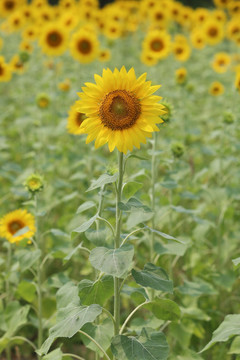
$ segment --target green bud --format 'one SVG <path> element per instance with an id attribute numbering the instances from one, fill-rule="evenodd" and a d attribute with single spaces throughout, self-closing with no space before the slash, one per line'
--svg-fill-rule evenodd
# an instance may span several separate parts
<path id="1" fill-rule="evenodd" d="M 179 158 L 184 154 L 184 145 L 181 143 L 173 143 L 171 147 L 171 150 L 174 156 L 174 157 Z"/>

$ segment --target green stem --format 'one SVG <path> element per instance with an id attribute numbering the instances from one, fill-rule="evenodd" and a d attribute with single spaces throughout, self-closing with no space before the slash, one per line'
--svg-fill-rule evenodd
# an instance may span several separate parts
<path id="1" fill-rule="evenodd" d="M 103 353 L 107 360 L 111 360 L 108 355 L 107 355 L 105 351 L 99 343 L 88 334 L 81 330 L 79 330 L 79 334 L 80 333 L 84 335 L 90 339 Z"/>
<path id="2" fill-rule="evenodd" d="M 155 156 L 156 150 L 156 141 L 157 135 L 154 131 L 153 136 L 152 150 L 151 169 L 151 206 L 153 214 L 152 221 L 152 229 L 155 229 L 155 192 L 156 172 L 156 154 Z M 155 236 L 154 231 L 151 232 L 150 243 L 150 262 L 153 263 L 154 261 L 154 248 Z M 155 298 L 154 297 L 154 289 L 152 289 L 151 292 L 151 299 Z"/>
<path id="3" fill-rule="evenodd" d="M 142 303 L 135 308 L 129 315 L 126 319 L 120 330 L 119 334 L 122 334 L 127 324 L 134 314 L 143 306 L 148 303 L 150 302 L 148 301 L 144 301 L 146 302 Z"/>
<path id="4" fill-rule="evenodd" d="M 41 287 L 42 279 L 42 275 L 41 258 L 39 258 L 37 262 L 37 280 L 38 308 L 38 348 L 40 348 L 42 344 L 43 340 L 43 335 L 42 314 L 42 291 Z M 35 195 L 35 222 L 36 226 L 35 243 L 38 249 L 40 246 L 39 242 L 40 238 L 39 236 L 38 215 L 38 208 L 37 195 Z M 41 360 L 43 356 L 39 355 L 38 354 L 38 359 Z"/>
<path id="5" fill-rule="evenodd" d="M 6 281 L 5 279 L 6 285 L 6 297 L 5 301 L 6 307 L 10 300 L 11 294 L 10 290 L 9 277 L 10 272 L 11 268 L 12 251 L 12 247 L 11 243 L 8 243 L 7 263 L 6 266 Z M 7 344 L 6 351 L 7 360 L 11 360 L 11 346 Z"/>
<path id="6" fill-rule="evenodd" d="M 69 353 L 65 353 L 61 355 L 63 356 L 61 357 L 72 357 L 78 360 L 85 360 L 85 359 L 77 355 Z"/>
<path id="7" fill-rule="evenodd" d="M 124 167 L 123 160 L 123 152 L 118 152 L 119 175 L 118 182 L 116 190 L 116 220 L 115 241 L 115 249 L 119 248 L 120 246 L 121 225 L 122 219 L 122 213 L 118 205 L 122 198 L 122 190 L 123 180 L 124 170 L 123 165 Z M 119 289 L 120 285 L 120 279 L 116 277 L 114 277 L 114 311 L 115 327 L 114 331 L 115 335 L 119 335 L 120 319 L 120 293 Z"/>
<path id="8" fill-rule="evenodd" d="M 38 350 L 37 349 L 34 343 L 27 339 L 27 338 L 20 336 L 17 336 L 13 337 L 9 340 L 12 341 L 17 340 L 21 340 L 28 343 L 34 350 Z"/>

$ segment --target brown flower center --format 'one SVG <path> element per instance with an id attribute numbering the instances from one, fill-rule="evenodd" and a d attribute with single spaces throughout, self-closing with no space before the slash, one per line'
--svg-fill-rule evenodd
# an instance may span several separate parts
<path id="1" fill-rule="evenodd" d="M 160 39 L 155 39 L 151 42 L 150 46 L 153 51 L 158 52 L 162 50 L 163 50 L 164 46 L 164 44 L 162 40 Z"/>
<path id="2" fill-rule="evenodd" d="M 182 54 L 183 52 L 183 48 L 182 47 L 178 47 L 175 49 L 175 53 L 178 55 Z"/>
<path id="3" fill-rule="evenodd" d="M 210 29 L 209 27 L 208 34 L 210 37 L 214 37 L 218 35 L 218 29 L 214 27 L 211 27 Z"/>
<path id="4" fill-rule="evenodd" d="M 13 235 L 18 231 L 24 227 L 24 224 L 19 220 L 14 220 L 8 224 L 8 228 L 9 232 Z"/>
<path id="5" fill-rule="evenodd" d="M 51 31 L 47 36 L 47 41 L 48 45 L 52 47 L 56 47 L 60 46 L 63 40 L 62 35 L 57 31 Z"/>
<path id="6" fill-rule="evenodd" d="M 0 75 L 1 77 L 4 73 L 4 69 L 1 65 L 0 63 Z"/>
<path id="7" fill-rule="evenodd" d="M 7 1 L 6 0 L 4 4 L 5 8 L 5 9 L 10 10 L 12 10 L 13 9 L 15 5 L 14 1 L 8 0 Z"/>
<path id="8" fill-rule="evenodd" d="M 131 93 L 125 90 L 116 90 L 107 94 L 104 98 L 100 107 L 99 115 L 103 124 L 109 128 L 113 130 L 121 130 L 131 128 L 135 124 L 141 113 L 141 106 L 139 100 Z"/>
<path id="9" fill-rule="evenodd" d="M 79 51 L 81 53 L 85 55 L 89 54 L 90 53 L 92 49 L 92 44 L 88 41 L 90 40 L 85 39 L 81 39 L 77 44 L 77 48 Z"/>

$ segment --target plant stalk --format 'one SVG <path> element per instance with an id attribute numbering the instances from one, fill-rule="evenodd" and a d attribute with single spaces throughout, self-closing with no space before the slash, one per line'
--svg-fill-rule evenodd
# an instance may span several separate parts
<path id="1" fill-rule="evenodd" d="M 124 173 L 123 154 L 124 153 L 120 152 L 118 154 L 119 176 L 116 190 L 116 216 L 115 245 L 115 249 L 119 248 L 120 246 L 121 223 L 122 221 L 122 213 L 118 205 L 122 198 L 122 193 L 123 177 Z M 119 334 L 120 322 L 120 279 L 116 277 L 114 277 L 114 314 L 115 326 L 114 328 L 115 336 Z"/>

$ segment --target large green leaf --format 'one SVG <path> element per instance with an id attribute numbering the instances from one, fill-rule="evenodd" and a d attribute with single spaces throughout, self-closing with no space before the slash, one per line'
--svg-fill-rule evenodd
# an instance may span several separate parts
<path id="1" fill-rule="evenodd" d="M 17 294 L 23 299 L 31 303 L 35 299 L 36 291 L 36 286 L 32 283 L 28 281 L 21 281 L 18 286 L 17 290 Z"/>
<path id="2" fill-rule="evenodd" d="M 112 338 L 114 333 L 113 322 L 109 319 L 105 319 L 102 324 L 98 325 L 95 325 L 91 323 L 85 324 L 81 330 L 85 332 L 89 335 L 100 344 L 105 351 L 110 347 L 111 342 L 111 338 Z M 81 334 L 81 337 L 86 347 L 102 355 L 102 353 L 98 347 L 88 338 L 85 336 Z"/>
<path id="3" fill-rule="evenodd" d="M 183 285 L 179 286 L 178 289 L 180 293 L 191 296 L 211 295 L 215 295 L 218 293 L 217 292 L 211 284 L 201 279 L 197 278 L 195 278 L 195 282 L 192 282 L 185 280 Z"/>
<path id="4" fill-rule="evenodd" d="M 56 349 L 54 350 L 47 355 L 46 355 L 41 359 L 44 360 L 62 360 L 62 356 L 63 354 L 61 350 L 62 349 Z"/>
<path id="5" fill-rule="evenodd" d="M 16 253 L 17 260 L 19 261 L 19 269 L 22 273 L 23 272 L 32 267 L 40 257 L 41 255 L 41 250 L 38 249 L 36 250 L 31 251 L 30 249 L 26 250 L 21 250 Z"/>
<path id="6" fill-rule="evenodd" d="M 132 270 L 132 275 L 137 283 L 142 286 L 147 287 L 153 288 L 153 289 L 171 293 L 173 292 L 173 284 L 171 280 L 169 280 L 168 276 L 164 269 L 158 267 L 151 263 L 147 263 L 142 271 L 138 271 Z"/>
<path id="7" fill-rule="evenodd" d="M 119 360 L 163 360 L 167 359 L 169 351 L 169 347 L 167 343 L 165 335 L 161 332 L 154 331 L 153 329 L 147 328 L 143 328 L 141 334 L 138 338 L 134 337 L 129 337 L 122 335 L 115 336 L 112 341 L 111 349 L 114 355 Z"/>
<path id="8" fill-rule="evenodd" d="M 13 336 L 18 329 L 27 323 L 27 316 L 29 312 L 30 308 L 30 305 L 22 306 L 16 301 L 15 301 L 8 304 L 5 313 L 6 332 L 5 337 L 9 337 Z"/>
<path id="9" fill-rule="evenodd" d="M 78 287 L 72 282 L 68 282 L 59 289 L 56 294 L 57 306 L 58 309 L 66 307 L 70 305 L 72 306 L 75 305 L 80 305 L 80 299 L 78 295 Z"/>
<path id="10" fill-rule="evenodd" d="M 112 276 L 107 275 L 102 277 L 98 280 L 94 282 L 90 280 L 86 279 L 82 280 L 79 284 L 78 286 L 80 299 L 81 299 L 81 303 L 85 305 L 96 304 L 103 306 L 107 300 L 113 296 L 114 291 L 114 287 L 113 280 Z"/>
<path id="11" fill-rule="evenodd" d="M 103 247 L 99 247 L 95 248 L 91 251 L 89 259 L 93 267 L 109 275 L 115 276 L 119 278 L 123 276 L 127 272 L 131 266 L 134 253 L 134 247 L 131 245 L 124 245 L 119 248 L 115 249 L 110 249 Z"/>
<path id="12" fill-rule="evenodd" d="M 212 339 L 201 351 L 201 352 L 205 351 L 211 347 L 214 344 L 218 342 L 225 342 L 229 340 L 232 336 L 236 335 L 240 335 L 240 316 L 239 314 L 235 314 L 233 315 L 227 315 L 224 320 L 220 325 L 213 333 Z"/>
<path id="13" fill-rule="evenodd" d="M 92 217 L 87 221 L 82 223 L 79 227 L 76 228 L 71 232 L 82 233 L 89 229 L 96 220 L 98 215 L 96 213 L 96 215 Z"/>
<path id="14" fill-rule="evenodd" d="M 123 190 L 123 194 L 126 199 L 128 199 L 134 195 L 138 190 L 142 188 L 143 184 L 138 182 L 133 181 L 129 181 L 129 182 L 125 184 Z"/>
<path id="15" fill-rule="evenodd" d="M 157 254 L 161 255 L 165 254 L 169 254 L 173 255 L 182 256 L 184 255 L 186 251 L 188 246 L 187 244 L 183 244 L 171 241 L 170 241 L 165 244 L 161 244 L 160 242 L 156 241 L 154 244 L 154 249 Z"/>
<path id="16" fill-rule="evenodd" d="M 240 336 L 236 336 L 231 344 L 230 350 L 229 350 L 228 354 L 240 354 Z"/>
<path id="17" fill-rule="evenodd" d="M 78 214 L 83 212 L 91 208 L 96 206 L 96 204 L 92 201 L 87 201 L 85 202 L 79 206 L 76 213 Z"/>
<path id="18" fill-rule="evenodd" d="M 101 315 L 102 309 L 99 305 L 95 304 L 88 306 L 75 306 L 74 303 L 71 307 L 70 304 L 68 307 L 59 309 L 57 313 L 57 324 L 51 328 L 50 327 L 49 335 L 48 339 L 44 342 L 42 346 L 37 352 L 40 355 L 46 354 L 55 339 L 59 337 L 71 337 L 77 333 L 82 327 L 84 325 L 89 322 L 93 322 L 100 313 Z"/>
<path id="19" fill-rule="evenodd" d="M 118 173 L 113 174 L 115 175 L 102 174 L 97 180 L 93 180 L 90 186 L 87 190 L 88 191 L 89 191 L 102 187 L 102 186 L 116 182 L 116 181 L 118 178 Z"/>
<path id="20" fill-rule="evenodd" d="M 118 207 L 123 211 L 131 211 L 131 208 L 143 209 L 145 213 L 146 212 L 152 212 L 152 211 L 149 207 L 145 205 L 140 201 L 137 199 L 133 197 L 126 202 L 128 203 L 119 202 Z"/>
<path id="21" fill-rule="evenodd" d="M 165 320 L 177 321 L 180 317 L 181 315 L 181 311 L 179 307 L 174 301 L 167 299 L 158 299 L 158 298 L 153 301 L 150 302 L 144 306 L 146 308 L 150 310 L 158 319 Z"/>

